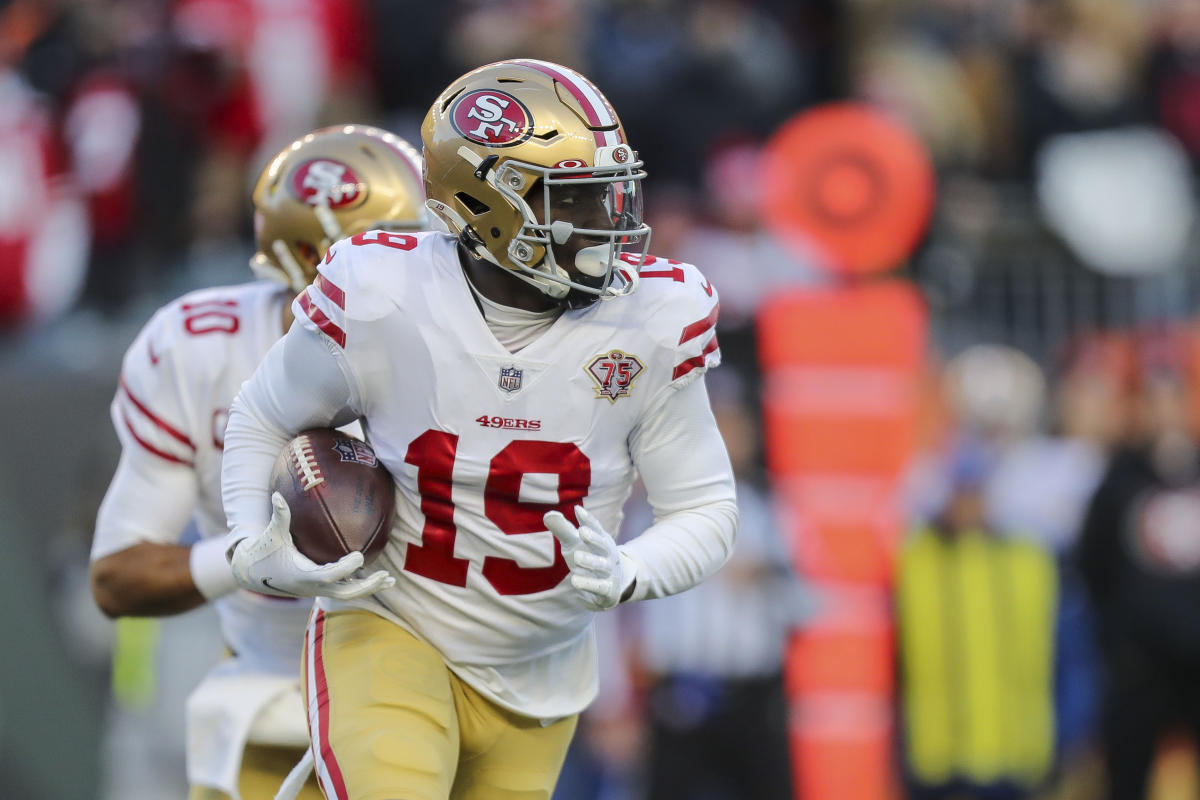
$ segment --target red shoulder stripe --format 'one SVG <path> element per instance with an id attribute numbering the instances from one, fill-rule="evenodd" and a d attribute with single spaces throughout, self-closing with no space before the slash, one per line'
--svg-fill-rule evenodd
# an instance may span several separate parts
<path id="1" fill-rule="evenodd" d="M 122 419 L 127 429 L 135 441 L 142 447 L 149 452 L 167 461 L 180 464 L 191 467 L 193 463 L 155 447 L 139 436 L 133 427 L 127 414 L 122 410 Z"/>
<path id="2" fill-rule="evenodd" d="M 322 274 L 318 273 L 315 282 L 316 287 L 334 303 L 338 307 L 345 310 L 345 294 L 343 290 L 338 287 Z"/>
<path id="3" fill-rule="evenodd" d="M 714 335 L 713 337 L 703 349 L 700 355 L 695 357 L 690 358 L 675 366 L 672 375 L 672 380 L 678 379 L 696 368 L 705 366 L 706 361 L 706 357 L 719 347 L 717 337 Z"/>
<path id="4" fill-rule="evenodd" d="M 678 344 L 682 344 L 701 335 L 715 326 L 718 319 L 720 306 L 718 302 L 713 308 L 711 312 L 704 318 L 688 325 L 684 328 L 680 338 Z"/>
<path id="5" fill-rule="evenodd" d="M 318 327 L 324 333 L 344 349 L 346 344 L 346 335 L 345 331 L 328 318 L 320 308 L 313 304 L 306 291 L 299 295 L 299 304 L 306 314 Z"/>
<path id="6" fill-rule="evenodd" d="M 196 447 L 189 437 L 155 414 L 131 392 L 122 375 L 119 380 L 119 385 L 121 389 L 140 412 L 159 428 L 176 440 L 195 452 Z"/>

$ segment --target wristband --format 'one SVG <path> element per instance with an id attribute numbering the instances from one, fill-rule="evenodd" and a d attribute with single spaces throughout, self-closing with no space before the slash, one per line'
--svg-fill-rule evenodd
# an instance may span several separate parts
<path id="1" fill-rule="evenodd" d="M 238 586 L 225 553 L 226 542 L 224 537 L 215 537 L 202 540 L 191 547 L 189 557 L 189 566 L 192 579 L 198 591 L 210 602 L 234 591 Z"/>

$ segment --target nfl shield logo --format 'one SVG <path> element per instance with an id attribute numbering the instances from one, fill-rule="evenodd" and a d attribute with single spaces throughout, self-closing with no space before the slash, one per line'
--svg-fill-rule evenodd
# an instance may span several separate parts
<path id="1" fill-rule="evenodd" d="M 338 454 L 341 461 L 362 464 L 373 468 L 377 462 L 373 449 L 366 443 L 356 439 L 344 438 L 335 439 L 332 449 Z"/>
<path id="2" fill-rule="evenodd" d="M 510 393 L 517 391 L 521 388 L 523 371 L 515 366 L 501 368 L 498 385 L 504 391 Z"/>

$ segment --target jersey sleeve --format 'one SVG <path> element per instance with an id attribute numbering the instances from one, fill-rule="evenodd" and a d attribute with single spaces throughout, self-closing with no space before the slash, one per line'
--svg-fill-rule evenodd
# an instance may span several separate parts
<path id="1" fill-rule="evenodd" d="M 634 562 L 637 585 L 632 599 L 649 599 L 675 594 L 694 586 L 717 571 L 732 555 L 739 522 L 733 473 L 724 443 L 713 416 L 703 381 L 695 381 L 669 393 L 633 431 L 630 440 L 631 453 L 647 491 L 647 499 L 654 513 L 654 524 L 621 547 L 622 554 Z"/>
<path id="2" fill-rule="evenodd" d="M 325 342 L 331 355 L 345 375 L 357 398 L 361 395 L 361 385 L 347 354 L 351 348 L 363 348 L 361 327 L 395 310 L 387 292 L 382 290 L 380 278 L 381 274 L 397 275 L 405 272 L 402 264 L 395 263 L 408 251 L 399 246 L 416 241 L 414 236 L 380 231 L 371 231 L 336 243 L 328 250 L 314 280 L 293 302 L 292 310 L 297 324 L 320 336 Z"/>
<path id="3" fill-rule="evenodd" d="M 182 325 L 176 309 L 169 307 L 158 311 L 126 352 L 111 409 L 113 423 L 124 449 L 138 449 L 167 463 L 188 467 L 193 465 L 196 447 L 191 430 L 193 426 L 188 387 L 188 368 L 190 359 L 180 335 Z"/>
<path id="4" fill-rule="evenodd" d="M 720 363 L 721 356 L 716 328 L 719 314 L 719 298 L 715 289 L 697 268 L 689 264 L 652 257 L 639 271 L 640 281 L 635 297 L 638 303 L 629 313 L 636 315 L 625 324 L 638 326 L 654 344 L 652 380 L 655 385 L 649 406 L 653 407 L 664 401 L 665 396 L 689 385 Z"/>
<path id="5" fill-rule="evenodd" d="M 98 511 L 91 553 L 94 561 L 144 541 L 166 544 L 178 544 L 190 517 L 198 494 L 198 481 L 194 470 L 171 465 L 139 449 L 126 448 Z"/>
<path id="6" fill-rule="evenodd" d="M 695 266 L 680 263 L 677 268 L 683 272 L 684 277 L 680 300 L 669 316 L 674 325 L 667 330 L 667 344 L 673 347 L 672 366 L 668 385 L 676 389 L 684 387 L 697 379 L 709 369 L 720 364 L 721 356 L 716 329 L 719 313 L 719 297 L 716 290 Z"/>
<path id="7" fill-rule="evenodd" d="M 111 409 L 112 422 L 122 446 L 122 456 L 99 510 L 91 555 L 95 560 L 143 541 L 177 543 L 192 512 L 198 491 L 198 479 L 193 467 L 196 449 L 186 387 L 186 358 L 175 328 L 182 326 L 177 310 L 170 306 L 157 312 L 126 352 Z"/>
<path id="8" fill-rule="evenodd" d="M 270 515 L 269 489 L 270 475 L 279 452 L 292 436 L 307 428 L 345 425 L 360 415 L 354 402 L 355 392 L 327 335 L 315 327 L 297 323 L 270 349 L 253 375 L 246 381 L 232 406 L 226 430 L 222 463 L 222 496 L 230 530 L 227 542 L 231 547 L 243 538 L 257 534 L 265 527 Z"/>

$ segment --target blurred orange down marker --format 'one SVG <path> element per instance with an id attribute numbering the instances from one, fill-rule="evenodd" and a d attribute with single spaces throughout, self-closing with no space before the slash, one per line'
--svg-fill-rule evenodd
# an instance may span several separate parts
<path id="1" fill-rule="evenodd" d="M 758 314 L 759 349 L 764 375 L 764 426 L 769 474 L 792 523 L 788 538 L 799 570 L 817 595 L 816 614 L 791 642 L 786 665 L 797 795 L 804 800 L 877 800 L 897 796 L 893 759 L 893 627 L 890 605 L 893 555 L 906 526 L 898 502 L 900 480 L 915 448 L 920 398 L 919 378 L 926 355 L 927 311 L 917 291 L 905 281 L 871 278 L 895 267 L 910 255 L 923 233 L 933 203 L 934 179 L 928 156 L 914 136 L 882 113 L 864 105 L 836 104 L 804 112 L 783 125 L 766 146 L 764 161 L 764 215 L 773 234 L 810 252 L 815 246 L 840 279 L 831 287 L 777 295 Z"/>

